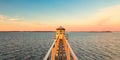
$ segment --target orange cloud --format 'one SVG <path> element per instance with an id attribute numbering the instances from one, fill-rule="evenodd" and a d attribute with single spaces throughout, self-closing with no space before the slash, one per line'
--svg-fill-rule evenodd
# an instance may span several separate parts
<path id="1" fill-rule="evenodd" d="M 0 15 L 0 21 L 6 20 L 7 17 L 3 15 Z"/>
<path id="2" fill-rule="evenodd" d="M 89 18 L 91 27 L 92 29 L 92 27 L 97 30 L 107 30 L 120 31 L 120 27 L 119 29 L 120 23 L 119 25 L 120 21 L 120 17 L 119 19 L 120 15 L 120 5 L 115 5 L 117 6 L 113 6 L 102 9 L 94 15 L 93 16 Z"/>
<path id="3" fill-rule="evenodd" d="M 0 27 L 0 31 L 44 31 L 47 30 L 45 31 L 56 30 L 54 29 L 53 28 L 53 27 L 49 25 L 43 23 L 32 21 L 13 21 L 9 20 L 11 21 L 5 21 L 1 22 Z"/>

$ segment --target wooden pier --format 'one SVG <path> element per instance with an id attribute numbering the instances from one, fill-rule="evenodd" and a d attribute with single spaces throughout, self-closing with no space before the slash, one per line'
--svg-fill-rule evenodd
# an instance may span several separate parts
<path id="1" fill-rule="evenodd" d="M 65 29 L 64 28 L 60 26 L 60 27 L 56 29 L 56 38 L 48 51 L 43 60 L 78 60 L 77 56 L 75 55 L 68 42 L 65 36 Z"/>

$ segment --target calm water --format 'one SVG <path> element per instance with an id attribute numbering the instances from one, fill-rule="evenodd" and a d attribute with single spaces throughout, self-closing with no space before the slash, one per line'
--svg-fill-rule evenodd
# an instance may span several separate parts
<path id="1" fill-rule="evenodd" d="M 55 33 L 53 32 L 0 32 L 0 60 L 42 60 L 44 56 L 48 50 L 52 43 L 53 42 L 51 37 L 54 35 L 55 37 Z M 120 60 L 120 32 L 104 33 L 106 32 L 102 33 L 94 33 L 72 32 L 67 32 L 68 36 L 68 41 L 70 44 L 73 50 L 79 59 L 80 60 Z"/>

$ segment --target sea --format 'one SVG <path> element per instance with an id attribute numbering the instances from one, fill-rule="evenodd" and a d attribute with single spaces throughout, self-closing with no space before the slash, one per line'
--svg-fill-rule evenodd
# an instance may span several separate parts
<path id="1" fill-rule="evenodd" d="M 55 32 L 0 32 L 0 60 L 43 60 L 44 57 L 53 42 L 52 36 L 55 36 Z M 78 60 L 120 60 L 120 32 L 66 32 L 68 41 L 71 47 L 78 58 Z"/>

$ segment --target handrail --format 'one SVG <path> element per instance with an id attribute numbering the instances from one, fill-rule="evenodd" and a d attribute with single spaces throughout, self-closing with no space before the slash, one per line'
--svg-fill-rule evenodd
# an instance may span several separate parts
<path id="1" fill-rule="evenodd" d="M 47 53 L 43 59 L 43 60 L 47 60 L 47 59 L 49 56 L 54 45 L 56 41 L 55 39 L 54 41 Z"/>
<path id="2" fill-rule="evenodd" d="M 75 59 L 76 60 L 78 60 L 77 56 L 75 55 L 73 51 L 65 37 L 64 38 L 70 50 L 71 54 Z"/>
<path id="3" fill-rule="evenodd" d="M 56 40 L 54 40 L 53 44 L 52 44 L 47 53 L 43 59 L 43 60 L 47 60 L 47 59 L 49 56 L 52 50 L 52 49 L 59 37 L 59 35 Z"/>

